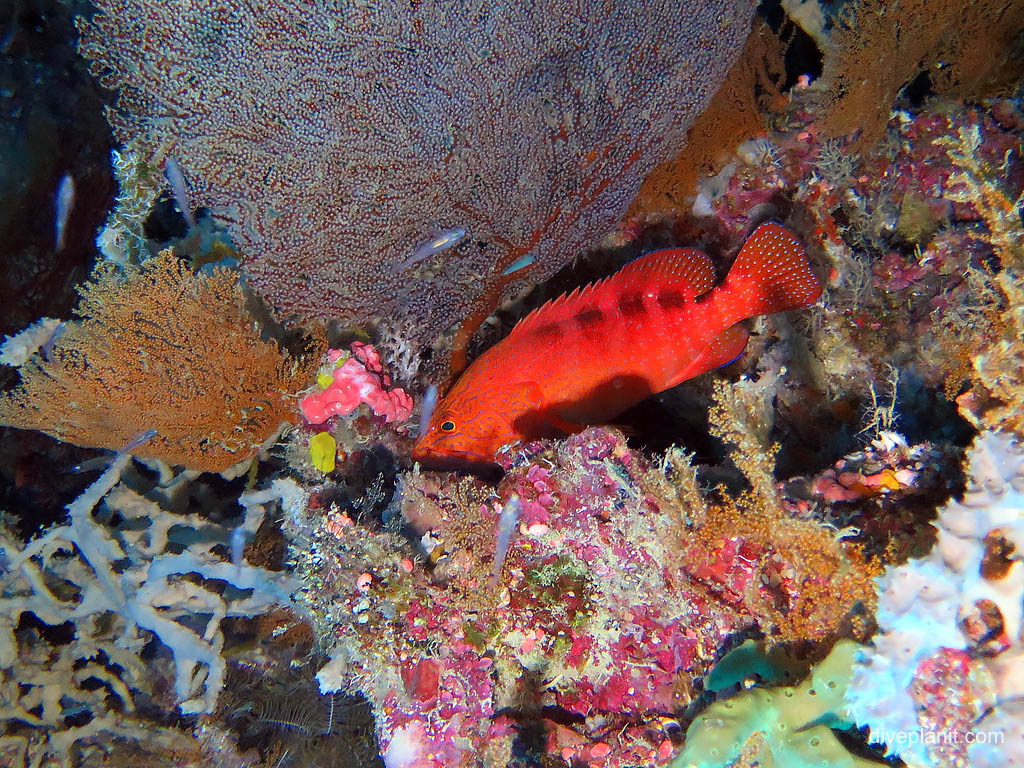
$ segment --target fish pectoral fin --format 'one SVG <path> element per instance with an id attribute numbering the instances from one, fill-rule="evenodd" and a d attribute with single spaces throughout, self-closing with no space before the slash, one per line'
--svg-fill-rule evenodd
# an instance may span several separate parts
<path id="1" fill-rule="evenodd" d="M 558 438 L 578 433 L 585 429 L 587 425 L 574 422 L 567 419 L 550 409 L 538 409 L 525 413 L 517 418 L 513 427 L 521 434 L 536 437 Z"/>
<path id="2" fill-rule="evenodd" d="M 746 329 L 739 323 L 728 328 L 716 337 L 694 358 L 680 369 L 672 378 L 666 388 L 671 387 L 703 373 L 729 364 L 737 359 L 743 354 L 749 335 Z"/>
<path id="3" fill-rule="evenodd" d="M 582 430 L 585 426 L 568 421 L 551 406 L 546 404 L 542 388 L 534 381 L 522 381 L 507 389 L 504 394 L 506 405 L 514 412 L 520 414 L 513 423 L 513 428 L 521 435 L 552 437 L 576 433 Z"/>
<path id="4" fill-rule="evenodd" d="M 505 391 L 505 399 L 508 405 L 518 412 L 536 412 L 543 406 L 544 400 L 543 392 L 540 386 L 534 381 L 520 381 Z"/>

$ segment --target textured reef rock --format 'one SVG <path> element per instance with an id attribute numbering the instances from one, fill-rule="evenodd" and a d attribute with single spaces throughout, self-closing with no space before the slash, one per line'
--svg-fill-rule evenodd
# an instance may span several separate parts
<path id="1" fill-rule="evenodd" d="M 821 79 L 804 73 L 787 93 L 780 36 L 748 32 L 753 0 L 517 4 L 386 0 L 377 3 L 100 0 L 79 27 L 93 73 L 116 92 L 114 174 L 122 190 L 98 246 L 120 269 L 156 250 L 147 222 L 175 167 L 184 173 L 183 208 L 205 206 L 241 249 L 242 283 L 267 300 L 279 319 L 340 320 L 331 344 L 352 343 L 352 357 L 331 350 L 312 387 L 324 337 L 300 356 L 228 280 L 218 303 L 181 287 L 211 281 L 188 269 L 235 254 L 199 234 L 147 268 L 175 272 L 160 302 L 112 272 L 104 323 L 49 326 L 5 358 L 58 395 L 25 397 L 17 406 L 58 437 L 119 450 L 113 465 L 68 508 L 68 520 L 34 534 L 0 519 L 0 765 L 332 765 L 338 761 L 403 768 L 523 764 L 587 766 L 867 765 L 885 750 L 912 768 L 1020 766 L 1024 749 L 1022 459 L 1008 433 L 1024 434 L 1024 172 L 1020 94 L 987 84 L 1019 35 L 1022 5 L 985 0 L 966 13 L 953 3 L 789 3 L 825 53 Z M 671 163 L 682 179 L 604 241 L 619 246 L 544 287 L 555 294 L 647 249 L 695 244 L 727 258 L 758 223 L 774 217 L 801 235 L 826 291 L 817 310 L 757 321 L 745 356 L 715 379 L 660 398 L 644 425 L 688 407 L 687 430 L 657 422 L 657 446 L 686 442 L 702 457 L 701 480 L 726 479 L 730 490 L 702 488 L 681 449 L 642 457 L 610 429 L 504 449 L 500 483 L 408 469 L 413 414 L 442 357 L 423 343 L 461 319 L 455 350 L 500 298 L 542 281 L 611 230 L 651 167 L 678 151 L 688 124 L 704 109 L 705 164 Z M 13 206 L 6 223 L 50 248 L 55 184 L 66 171 L 79 189 L 63 255 L 81 249 L 106 188 L 87 160 L 63 163 L 82 146 L 72 140 L 49 157 L 15 157 L 13 184 L 29 172 L 31 206 Z M 130 466 L 125 446 L 148 454 L 182 431 L 191 450 L 161 455 L 194 469 L 229 470 L 256 454 L 262 463 L 231 482 Z M 22 116 L 11 146 L 48 140 L 38 106 L 69 92 L 30 96 L 17 84 L 0 102 Z M 764 664 L 735 652 L 750 644 L 793 663 L 825 658 L 804 682 L 763 677 Z M 39 465 L 10 461 L 14 488 L 57 486 L 61 460 Z M 2 53 L 17 59 L 41 26 L 24 14 L 0 31 Z M 349 700 L 318 691 L 356 694 L 364 754 L 337 748 Z M 978 430 L 964 500 L 949 503 L 970 429 Z M 966 102 L 892 97 L 921 72 L 906 94 L 926 86 Z M 715 435 L 733 444 L 732 468 L 704 432 L 705 415 Z M 56 374 L 96 384 L 90 390 L 52 389 Z M 865 733 L 834 734 L 854 722 L 887 746 L 868 748 Z M 90 324 L 89 345 L 71 349 L 75 329 Z M 873 643 L 858 651 L 840 636 L 863 639 L 878 626 Z M 494 336 L 532 297 L 491 325 Z M 280 423 L 299 424 L 278 442 Z"/>
<path id="2" fill-rule="evenodd" d="M 627 448 L 618 432 L 593 428 L 559 443 L 538 442 L 508 450 L 502 457 L 507 473 L 496 489 L 479 481 L 443 474 L 414 473 L 403 477 L 398 494 L 406 532 L 419 539 L 423 557 L 412 558 L 407 537 L 371 530 L 335 509 L 319 510 L 328 489 L 289 515 L 284 528 L 295 543 L 292 557 L 322 637 L 333 637 L 332 661 L 318 674 L 322 690 L 358 690 L 375 708 L 382 751 L 389 766 L 505 765 L 523 725 L 542 725 L 546 752 L 612 767 L 667 761 L 674 749 L 672 712 L 692 701 L 694 680 L 704 674 L 732 633 L 757 627 L 775 640 L 796 637 L 825 640 L 832 636 L 871 581 L 856 549 L 837 545 L 832 533 L 814 524 L 793 521 L 774 508 L 705 505 L 698 495 L 692 469 L 674 452 L 655 467 Z M 501 530 L 512 532 L 504 557 Z"/>
<path id="3" fill-rule="evenodd" d="M 228 227 L 243 251 L 253 287 L 284 315 L 361 322 L 381 315 L 411 320 L 410 334 L 427 340 L 466 315 L 469 304 L 485 293 L 494 295 L 513 279 L 518 287 L 543 280 L 614 226 L 651 167 L 679 152 L 686 130 L 721 82 L 746 39 L 756 2 L 741 0 L 582 3 L 572 9 L 561 2 L 384 2 L 367 4 L 284 2 L 254 6 L 218 0 L 182 4 L 127 0 L 100 0 L 98 13 L 83 28 L 82 50 L 102 83 L 119 91 L 118 110 L 111 115 L 118 139 L 140 138 L 159 161 L 172 156 L 185 173 L 194 206 L 205 206 Z M 418 248 L 441 233 L 462 230 L 468 236 L 404 274 L 401 268 Z M 525 266 L 507 278 L 502 272 L 516 264 Z"/>
<path id="4" fill-rule="evenodd" d="M 1009 436 L 986 431 L 976 439 L 969 454 L 967 489 L 961 501 L 952 501 L 939 511 L 937 544 L 927 556 L 887 570 L 878 580 L 879 602 L 877 616 L 880 631 L 858 667 L 848 693 L 848 704 L 857 723 L 871 727 L 872 738 L 888 745 L 888 754 L 898 754 L 909 766 L 976 766 L 1024 766 L 1024 711 L 1024 639 L 1021 634 L 1024 597 L 1024 454 Z"/>
<path id="5" fill-rule="evenodd" d="M 869 444 L 842 457 L 813 477 L 794 477 L 779 485 L 785 508 L 795 517 L 823 519 L 841 529 L 843 534 L 863 543 L 872 552 L 884 553 L 886 562 L 899 562 L 928 550 L 934 542 L 934 529 L 927 523 L 934 518 L 935 507 L 948 499 L 950 484 L 957 474 L 950 471 L 962 460 L 962 450 L 951 444 L 924 442 L 910 445 L 903 436 L 890 430 L 879 430 Z"/>

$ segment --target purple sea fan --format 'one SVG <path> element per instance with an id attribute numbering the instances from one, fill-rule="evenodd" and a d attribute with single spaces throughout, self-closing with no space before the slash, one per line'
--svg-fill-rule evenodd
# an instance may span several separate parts
<path id="1" fill-rule="evenodd" d="M 534 3 L 485 0 L 345 2 L 282 0 L 257 4 L 226 0 L 156 3 L 145 0 L 97 0 L 98 13 L 82 26 L 82 49 L 102 83 L 120 92 L 111 118 L 120 140 L 138 136 L 153 153 L 176 157 L 191 188 L 192 205 L 205 206 L 228 227 L 242 249 L 251 283 L 282 316 L 362 322 L 381 316 L 410 323 L 422 340 L 431 338 L 480 302 L 549 276 L 615 225 L 649 170 L 680 151 L 686 129 L 712 96 L 742 47 L 756 3 L 751 0 L 655 0 L 641 5 L 629 0 L 544 0 Z M 437 231 L 467 231 L 466 239 L 402 273 L 396 267 Z M 529 267 L 502 275 L 515 262 Z"/>

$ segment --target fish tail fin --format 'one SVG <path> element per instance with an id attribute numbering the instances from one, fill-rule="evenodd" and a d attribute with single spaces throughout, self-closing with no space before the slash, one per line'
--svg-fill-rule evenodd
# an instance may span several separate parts
<path id="1" fill-rule="evenodd" d="M 821 285 L 812 270 L 805 250 L 795 235 L 785 227 L 771 221 L 758 226 L 743 245 L 722 287 L 729 293 L 730 303 L 742 318 L 807 307 L 815 303 L 821 295 Z"/>

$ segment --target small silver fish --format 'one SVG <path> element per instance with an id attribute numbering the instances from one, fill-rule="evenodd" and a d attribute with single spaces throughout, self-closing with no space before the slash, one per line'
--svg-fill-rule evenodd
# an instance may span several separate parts
<path id="1" fill-rule="evenodd" d="M 517 494 L 512 494 L 508 501 L 503 507 L 499 515 L 497 530 L 496 548 L 490 578 L 491 587 L 496 587 L 500 578 L 501 573 L 519 517 L 519 499 Z"/>
<path id="2" fill-rule="evenodd" d="M 67 224 L 74 204 L 75 192 L 75 186 L 72 178 L 69 174 L 65 174 L 60 181 L 55 198 L 55 251 L 60 252 L 65 247 Z"/>
<path id="3" fill-rule="evenodd" d="M 421 402 L 421 413 L 417 435 L 417 437 L 424 435 L 430 423 L 431 418 L 438 399 L 438 389 L 432 384 L 427 387 Z"/>
<path id="4" fill-rule="evenodd" d="M 230 537 L 231 560 L 233 564 L 240 568 L 244 563 L 244 549 L 246 541 L 246 532 L 244 528 L 244 524 L 238 524 L 231 530 Z"/>
<path id="5" fill-rule="evenodd" d="M 502 273 L 503 277 L 525 268 L 534 262 L 535 258 L 532 253 L 521 257 L 508 266 Z"/>
<path id="6" fill-rule="evenodd" d="M 76 473 L 88 472 L 97 469 L 105 469 L 121 457 L 130 453 L 157 435 L 157 431 L 152 428 L 134 435 L 128 443 L 115 453 L 107 452 L 105 455 L 86 460 L 79 464 L 72 466 L 70 471 Z"/>
<path id="7" fill-rule="evenodd" d="M 399 274 L 418 263 L 455 246 L 467 236 L 467 231 L 463 228 L 453 228 L 444 231 L 418 246 L 409 257 L 392 267 L 392 274 Z"/>
<path id="8" fill-rule="evenodd" d="M 186 183 L 181 168 L 175 159 L 169 156 L 165 161 L 164 173 L 170 185 L 172 195 L 187 222 L 190 229 L 196 227 L 196 220 L 192 211 L 189 201 Z"/>

